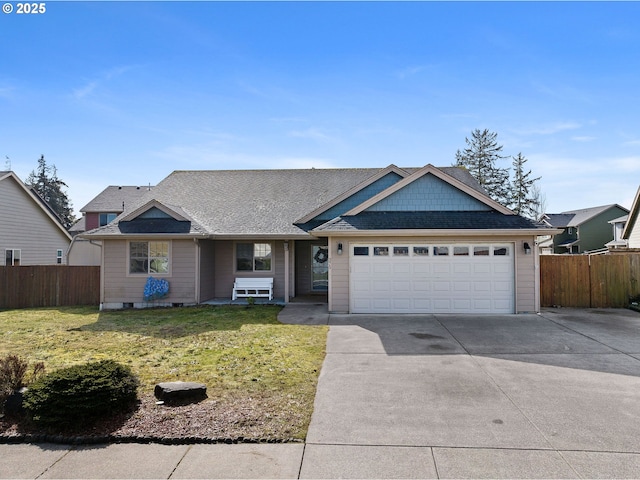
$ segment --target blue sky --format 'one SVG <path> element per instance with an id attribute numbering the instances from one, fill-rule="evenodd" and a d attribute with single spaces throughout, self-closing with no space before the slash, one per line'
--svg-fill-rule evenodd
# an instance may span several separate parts
<path id="1" fill-rule="evenodd" d="M 10 1 L 15 12 L 0 15 L 0 168 L 9 156 L 11 167 L 23 180 L 34 169 L 41 154 L 56 167 L 76 211 L 108 185 L 154 185 L 176 169 L 295 168 L 449 165 L 475 128 L 496 132 L 506 155 L 524 154 L 543 191 L 549 213 L 613 203 L 629 208 L 640 181 L 640 2 L 586 2 L 402 2 L 46 2 L 45 14 L 15 14 L 17 2 Z"/>

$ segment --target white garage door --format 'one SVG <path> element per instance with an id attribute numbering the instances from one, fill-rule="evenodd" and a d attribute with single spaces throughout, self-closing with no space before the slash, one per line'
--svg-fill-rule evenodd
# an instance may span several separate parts
<path id="1" fill-rule="evenodd" d="M 515 308 L 514 253 L 512 244 L 358 244 L 350 246 L 350 309 L 352 313 L 514 313 Z"/>

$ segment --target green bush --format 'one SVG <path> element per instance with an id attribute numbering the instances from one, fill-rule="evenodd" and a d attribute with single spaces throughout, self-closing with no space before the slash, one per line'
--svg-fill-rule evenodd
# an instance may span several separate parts
<path id="1" fill-rule="evenodd" d="M 24 406 L 35 422 L 56 427 L 71 428 L 92 423 L 99 419 L 128 410 L 136 400 L 138 381 L 129 368 L 110 360 L 105 360 L 71 367 L 55 371 L 42 377 L 31 384 L 24 396 Z"/>

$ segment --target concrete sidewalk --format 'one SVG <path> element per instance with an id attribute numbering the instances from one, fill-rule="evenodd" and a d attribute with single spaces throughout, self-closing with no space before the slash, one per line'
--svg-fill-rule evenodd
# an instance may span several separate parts
<path id="1" fill-rule="evenodd" d="M 281 322 L 331 325 L 312 421 L 305 444 L 258 444 L 177 446 L 126 444 L 74 447 L 54 445 L 0 445 L 0 478 L 640 478 L 640 314 L 625 310 L 549 310 L 540 315 L 482 316 L 431 315 L 411 316 L 328 315 L 325 306 L 291 304 L 281 312 Z"/>

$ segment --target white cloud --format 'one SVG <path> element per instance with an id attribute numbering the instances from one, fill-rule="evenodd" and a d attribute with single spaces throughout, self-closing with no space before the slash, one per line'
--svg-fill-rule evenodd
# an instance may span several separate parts
<path id="1" fill-rule="evenodd" d="M 589 136 L 573 136 L 575 137 L 571 137 L 571 140 L 578 142 L 589 142 L 597 139 L 597 137 Z"/>

